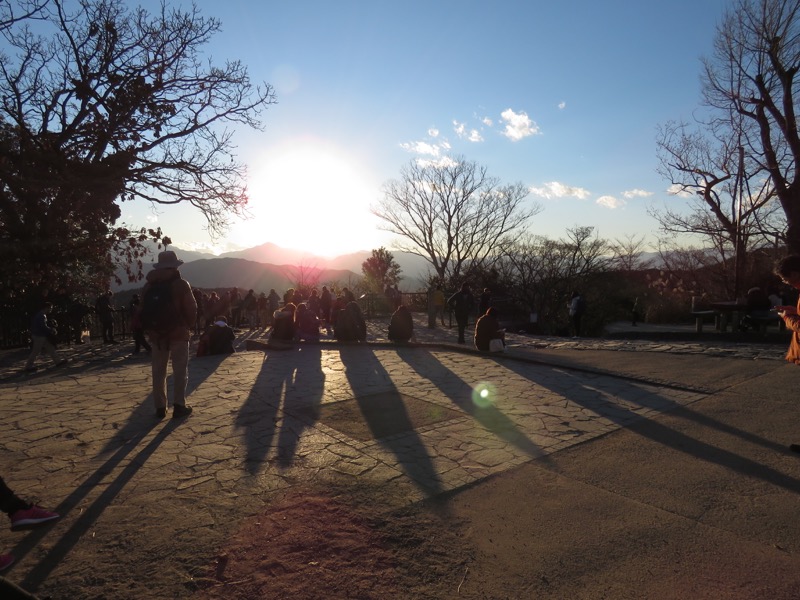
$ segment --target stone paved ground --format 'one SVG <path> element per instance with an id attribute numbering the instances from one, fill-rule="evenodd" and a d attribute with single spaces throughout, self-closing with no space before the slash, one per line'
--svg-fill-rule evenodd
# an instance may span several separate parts
<path id="1" fill-rule="evenodd" d="M 132 357 L 125 346 L 92 345 L 65 350 L 70 364 L 25 375 L 21 370 L 26 352 L 5 352 L 0 362 L 0 471 L 21 494 L 43 497 L 65 517 L 49 531 L 26 538 L 13 549 L 20 563 L 16 568 L 28 584 L 41 584 L 56 571 L 76 569 L 68 560 L 75 545 L 91 543 L 91 536 L 137 530 L 137 516 L 146 515 L 154 503 L 169 504 L 175 497 L 196 507 L 198 528 L 214 528 L 222 519 L 242 519 L 264 503 L 266 494 L 309 482 L 353 480 L 391 488 L 394 507 L 410 503 L 470 484 L 651 417 L 695 402 L 708 394 L 700 387 L 665 385 L 645 377 L 616 377 L 586 369 L 569 369 L 526 360 L 528 351 L 575 349 L 699 354 L 744 359 L 781 360 L 785 348 L 775 345 L 734 345 L 646 341 L 570 340 L 509 334 L 509 355 L 499 357 L 484 356 L 453 344 L 454 331 L 417 327 L 416 345 L 398 347 L 384 343 L 385 322 L 370 324 L 370 345 L 307 344 L 292 351 L 242 351 L 230 356 L 195 358 L 190 363 L 189 397 L 197 412 L 183 422 L 155 420 L 150 392 L 150 370 L 146 355 Z M 384 424 L 367 409 L 375 400 L 397 415 L 396 432 L 388 436 L 375 435 Z M 334 408 L 350 408 L 354 418 L 346 429 L 335 419 Z M 248 340 L 262 339 L 263 332 L 241 331 L 237 342 L 242 349 Z M 191 533 L 176 530 L 176 538 Z"/>

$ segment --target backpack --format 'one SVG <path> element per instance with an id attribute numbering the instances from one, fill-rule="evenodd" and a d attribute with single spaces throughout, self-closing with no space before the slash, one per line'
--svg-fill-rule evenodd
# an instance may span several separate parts
<path id="1" fill-rule="evenodd" d="M 174 279 L 161 282 L 152 283 L 142 299 L 140 316 L 142 329 L 165 335 L 183 321 L 172 296 L 172 286 Z"/>

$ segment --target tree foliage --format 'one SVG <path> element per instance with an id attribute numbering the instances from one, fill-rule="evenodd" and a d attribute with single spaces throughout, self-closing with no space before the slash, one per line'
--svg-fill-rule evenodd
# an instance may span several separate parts
<path id="1" fill-rule="evenodd" d="M 395 262 L 394 255 L 383 247 L 372 250 L 371 256 L 362 263 L 362 273 L 365 279 L 364 283 L 367 290 L 373 292 L 380 293 L 389 285 L 393 286 L 398 284 L 401 278 L 401 267 Z"/>
<path id="2" fill-rule="evenodd" d="M 522 204 L 529 192 L 522 183 L 504 185 L 496 178 L 489 176 L 486 168 L 460 157 L 434 163 L 425 163 L 413 160 L 402 168 L 400 178 L 386 183 L 383 189 L 383 197 L 372 212 L 384 222 L 384 229 L 401 237 L 399 249 L 424 257 L 428 260 L 440 281 L 456 282 L 467 266 L 484 267 L 497 261 L 505 249 L 519 239 L 528 220 L 540 211 L 538 204 L 526 207 Z"/>
<path id="3" fill-rule="evenodd" d="M 0 269 L 3 281 L 28 286 L 48 282 L 73 288 L 74 281 L 108 280 L 120 264 L 127 265 L 130 279 L 141 277 L 141 258 L 146 254 L 145 239 L 159 240 L 162 232 L 121 224 L 122 202 L 142 201 L 160 205 L 189 203 L 202 212 L 213 234 L 223 231 L 230 215 L 243 214 L 247 201 L 244 166 L 234 161 L 230 126 L 261 127 L 257 115 L 275 99 L 270 85 L 253 86 L 243 65 L 235 61 L 219 66 L 203 60 L 201 49 L 219 29 L 219 21 L 203 18 L 194 6 L 187 12 L 163 6 L 155 13 L 129 8 L 123 0 L 45 0 L 0 4 L 0 32 L 5 40 L 0 60 L 0 246 L 10 259 Z"/>

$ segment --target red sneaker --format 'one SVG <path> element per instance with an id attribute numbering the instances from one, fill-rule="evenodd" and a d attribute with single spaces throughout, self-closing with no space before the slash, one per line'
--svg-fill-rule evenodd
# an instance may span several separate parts
<path id="1" fill-rule="evenodd" d="M 16 511 L 10 515 L 12 530 L 27 528 L 32 528 L 41 524 L 60 518 L 59 514 L 44 509 L 32 504 L 29 508 Z"/>
<path id="2" fill-rule="evenodd" d="M 14 557 L 9 554 L 0 555 L 0 571 L 4 570 L 11 566 L 15 561 Z"/>

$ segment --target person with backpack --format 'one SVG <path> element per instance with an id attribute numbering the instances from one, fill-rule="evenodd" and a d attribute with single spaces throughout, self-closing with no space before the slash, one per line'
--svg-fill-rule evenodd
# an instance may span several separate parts
<path id="1" fill-rule="evenodd" d="M 173 378 L 173 419 L 191 415 L 192 407 L 186 405 L 186 390 L 188 378 L 189 343 L 196 319 L 197 305 L 190 284 L 181 277 L 178 269 L 183 263 L 173 251 L 164 251 L 158 254 L 158 260 L 146 277 L 147 282 L 143 290 L 141 314 L 142 326 L 148 334 L 152 348 L 153 394 L 157 418 L 165 418 L 167 409 L 167 368 L 171 359 Z"/>
<path id="2" fill-rule="evenodd" d="M 465 344 L 465 331 L 468 324 L 469 315 L 473 308 L 474 304 L 474 299 L 470 290 L 470 286 L 466 282 L 462 284 L 461 289 L 449 298 L 447 304 L 453 311 L 456 319 L 458 330 L 458 344 Z"/>

